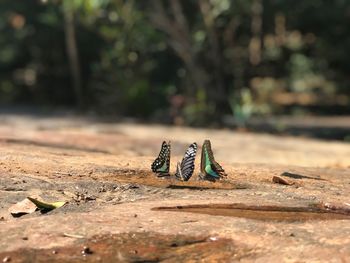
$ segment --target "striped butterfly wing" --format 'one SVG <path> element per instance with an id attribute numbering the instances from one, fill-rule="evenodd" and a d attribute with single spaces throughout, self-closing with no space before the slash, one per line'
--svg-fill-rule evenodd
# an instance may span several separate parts
<path id="1" fill-rule="evenodd" d="M 211 180 L 219 179 L 226 175 L 224 170 L 221 166 L 221 165 L 216 162 L 211 148 L 211 143 L 209 140 L 205 140 L 203 144 L 201 158 L 201 176 L 207 179 L 213 179 Z"/>
<path id="2" fill-rule="evenodd" d="M 197 149 L 197 145 L 198 144 L 194 143 L 189 146 L 189 147 L 185 153 L 184 158 L 183 156 L 182 162 L 177 164 L 177 170 L 175 176 L 179 179 L 183 181 L 188 181 L 193 174 L 195 166 L 195 163 L 194 165 Z"/>
<path id="3" fill-rule="evenodd" d="M 158 156 L 152 164 L 151 167 L 152 171 L 160 175 L 161 176 L 168 175 L 169 173 L 170 161 L 170 157 L 171 147 L 170 143 L 171 142 L 167 143 L 164 141 L 163 140 L 162 146 L 160 152 Z"/>

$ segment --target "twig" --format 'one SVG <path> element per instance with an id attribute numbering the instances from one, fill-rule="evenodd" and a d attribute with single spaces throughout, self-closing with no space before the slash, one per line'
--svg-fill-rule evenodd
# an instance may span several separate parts
<path id="1" fill-rule="evenodd" d="M 63 236 L 66 237 L 76 238 L 80 239 L 85 238 L 84 236 L 80 235 L 65 233 L 63 233 Z"/>

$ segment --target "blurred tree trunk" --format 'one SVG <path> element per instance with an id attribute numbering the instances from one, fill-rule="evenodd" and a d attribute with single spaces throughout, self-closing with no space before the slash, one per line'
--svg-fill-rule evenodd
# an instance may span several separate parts
<path id="1" fill-rule="evenodd" d="M 252 20 L 251 25 L 252 37 L 250 41 L 249 48 L 249 55 L 250 63 L 253 65 L 258 65 L 261 61 L 261 51 L 262 39 L 261 41 L 262 33 L 262 19 L 263 9 L 262 0 L 254 0 L 252 4 L 251 11 L 252 9 Z"/>
<path id="2" fill-rule="evenodd" d="M 223 108 L 227 101 L 227 95 L 225 89 L 223 78 L 222 53 L 220 49 L 220 45 L 217 32 L 215 26 L 215 17 L 212 11 L 213 8 L 208 0 L 199 0 L 198 2 L 200 10 L 202 15 L 211 48 L 210 49 L 210 59 L 213 65 L 214 69 L 213 73 L 214 77 L 214 81 L 215 89 L 211 88 L 211 90 L 207 93 L 211 93 L 211 97 L 213 97 L 216 105 L 216 109 L 220 112 Z"/>
<path id="3" fill-rule="evenodd" d="M 196 62 L 196 54 L 193 48 L 191 36 L 186 18 L 183 12 L 181 4 L 179 0 L 169 0 L 171 16 L 169 16 L 161 0 L 154 0 L 150 2 L 152 5 L 152 9 L 150 13 L 150 17 L 153 24 L 158 28 L 163 31 L 169 36 L 168 41 L 169 45 L 183 62 L 189 72 L 193 82 L 194 86 L 191 90 L 192 95 L 195 95 L 198 90 L 203 90 L 207 85 L 206 73 L 200 64 Z"/>
<path id="4" fill-rule="evenodd" d="M 236 35 L 237 29 L 242 23 L 242 18 L 236 15 L 233 15 L 225 28 L 223 32 L 223 40 L 225 48 L 231 51 L 230 59 L 234 64 L 239 66 L 233 66 L 231 69 L 231 74 L 229 75 L 233 76 L 233 86 L 236 92 L 242 88 L 243 88 L 244 84 L 243 78 L 244 72 L 241 65 L 239 65 L 243 63 L 241 55 L 238 56 L 238 52 L 231 52 L 236 49 L 234 47 L 238 46 L 235 40 L 236 40 Z"/>
<path id="5" fill-rule="evenodd" d="M 78 108 L 82 109 L 84 106 L 84 101 L 82 89 L 82 85 L 80 67 L 77 45 L 75 28 L 74 17 L 74 8 L 72 0 L 64 0 L 63 3 L 64 25 L 66 48 L 69 61 L 70 72 L 72 81 L 72 85 L 74 89 Z"/>

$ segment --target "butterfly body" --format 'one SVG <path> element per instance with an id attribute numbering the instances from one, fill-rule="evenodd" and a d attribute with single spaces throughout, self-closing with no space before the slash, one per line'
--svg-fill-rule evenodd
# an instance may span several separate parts
<path id="1" fill-rule="evenodd" d="M 224 169 L 215 161 L 213 153 L 211 148 L 211 144 L 209 140 L 205 140 L 202 147 L 201 162 L 201 169 L 200 178 L 206 180 L 215 181 L 222 178 L 226 175 Z"/>
<path id="2" fill-rule="evenodd" d="M 197 145 L 198 144 L 194 143 L 189 146 L 189 147 L 185 153 L 184 157 L 183 157 L 182 161 L 177 163 L 177 169 L 175 175 L 178 179 L 183 181 L 187 181 L 192 177 L 195 166 L 194 162 L 195 160 L 197 149 Z"/>
<path id="3" fill-rule="evenodd" d="M 170 161 L 170 157 L 171 147 L 170 142 L 166 143 L 167 142 L 163 141 L 162 146 L 160 152 L 158 156 L 152 164 L 151 167 L 152 171 L 157 174 L 157 176 L 161 177 L 163 176 L 167 176 L 169 175 Z"/>

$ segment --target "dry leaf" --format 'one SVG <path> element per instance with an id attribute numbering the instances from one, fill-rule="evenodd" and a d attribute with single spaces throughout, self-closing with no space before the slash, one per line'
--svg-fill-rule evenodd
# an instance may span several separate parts
<path id="1" fill-rule="evenodd" d="M 29 197 L 27 197 L 31 202 L 35 204 L 35 206 L 41 210 L 45 210 L 48 211 L 61 207 L 67 203 L 64 201 L 60 201 L 51 203 L 43 202 L 45 201 L 40 201 L 36 199 Z"/>
<path id="2" fill-rule="evenodd" d="M 272 180 L 275 184 L 276 183 L 284 185 L 291 185 L 294 183 L 289 182 L 285 179 L 282 178 L 278 176 L 273 176 Z"/>
<path id="3" fill-rule="evenodd" d="M 11 214 L 12 216 L 17 217 L 23 216 L 23 215 L 32 213 L 36 211 L 37 210 L 37 206 L 32 202 L 28 199 L 27 198 L 11 206 L 8 210 Z"/>

